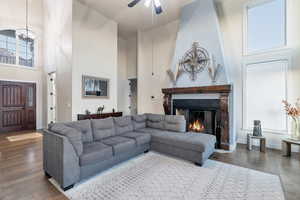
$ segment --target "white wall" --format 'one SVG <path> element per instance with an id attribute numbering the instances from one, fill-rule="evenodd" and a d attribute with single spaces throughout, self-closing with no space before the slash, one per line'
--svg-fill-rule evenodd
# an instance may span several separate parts
<path id="1" fill-rule="evenodd" d="M 98 107 L 104 105 L 105 107 L 104 112 L 111 112 L 113 108 L 117 110 L 117 72 L 118 50 L 118 32 L 117 23 L 112 20 L 108 19 L 92 8 L 82 4 L 75 0 L 73 3 L 73 57 L 72 80 L 72 116 L 74 121 L 77 117 L 77 114 L 84 113 L 86 109 L 90 110 L 94 114 Z M 109 99 L 89 98 L 82 98 L 82 75 L 87 75 L 110 79 L 109 84 Z"/>
<path id="2" fill-rule="evenodd" d="M 242 65 L 244 59 L 243 54 L 243 11 L 245 3 L 250 2 L 247 0 L 218 0 L 218 12 L 225 44 L 225 62 L 227 62 L 229 67 L 229 72 L 231 75 L 232 82 L 234 83 L 234 100 L 233 104 L 235 107 L 235 117 L 236 115 L 235 125 L 238 137 L 238 141 L 244 143 L 246 142 L 246 132 L 242 130 L 243 118 L 243 101 L 242 97 L 243 88 Z M 288 45 L 291 49 L 292 55 L 294 55 L 291 65 L 288 78 L 288 91 L 289 99 L 293 101 L 300 96 L 299 90 L 300 60 L 298 55 L 300 49 L 299 44 L 300 40 L 299 36 L 300 32 L 300 26 L 299 24 L 300 16 L 296 9 L 300 7 L 300 1 L 294 0 L 287 0 L 288 16 L 287 22 L 288 34 Z M 286 135 L 281 135 L 270 133 L 264 133 L 267 137 L 267 146 L 274 148 L 281 148 L 281 138 L 286 137 Z"/>
<path id="3" fill-rule="evenodd" d="M 170 68 L 174 53 L 176 38 L 178 30 L 179 24 L 178 20 L 157 28 L 151 30 L 143 31 L 139 31 L 138 36 L 138 104 L 138 113 L 164 113 L 163 108 L 163 95 L 161 89 L 168 87 L 170 82 L 166 72 Z M 151 100 L 151 96 L 154 96 L 155 98 Z M 154 74 L 152 77 L 152 70 Z"/>
<path id="4" fill-rule="evenodd" d="M 70 121 L 72 118 L 72 0 L 44 0 L 44 57 L 45 57 L 44 61 L 45 71 L 49 73 L 50 72 L 56 71 L 57 75 L 57 117 L 57 121 Z M 43 103 L 46 104 L 46 99 Z"/>
<path id="5" fill-rule="evenodd" d="M 175 51 L 171 69 L 175 71 L 179 61 L 181 60 L 186 52 L 191 49 L 193 43 L 198 42 L 200 46 L 207 50 L 209 54 L 213 54 L 215 59 L 217 63 L 215 64 L 220 64 L 222 67 L 217 76 L 215 84 L 219 85 L 228 84 L 229 77 L 227 71 L 227 65 L 225 65 L 223 57 L 223 41 L 221 35 L 219 22 L 214 3 L 214 1 L 210 0 L 197 0 L 183 7 L 181 13 L 179 30 L 177 38 Z M 177 81 L 176 87 L 184 87 L 203 86 L 212 85 L 212 82 L 208 74 L 207 68 L 205 70 L 197 74 L 196 79 L 192 81 L 189 73 L 183 73 Z"/>
<path id="6" fill-rule="evenodd" d="M 24 67 L 16 67 L 16 66 L 0 64 L 0 80 L 18 81 L 25 82 L 35 82 L 37 89 L 37 108 L 36 125 L 38 129 L 44 128 L 46 121 L 46 114 L 45 109 L 47 109 L 43 107 L 43 102 L 45 99 L 43 96 L 43 81 L 42 77 L 43 73 L 43 50 L 42 52 L 43 44 L 43 6 L 42 1 L 38 0 L 29 1 L 29 28 L 35 33 L 37 37 L 36 39 L 38 51 L 37 52 L 37 60 L 35 69 L 28 69 Z M 0 13 L 0 29 L 12 29 L 25 28 L 26 20 L 26 11 L 25 13 L 26 6 L 25 1 L 13 0 L 8 0 L 10 1 L 1 2 Z"/>
<path id="7" fill-rule="evenodd" d="M 123 115 L 129 115 L 130 111 L 129 106 L 130 106 L 129 95 L 130 91 L 128 77 L 127 78 L 128 70 L 128 43 L 125 39 L 119 38 L 118 41 L 118 109 L 116 110 L 123 112 Z"/>
<path id="8" fill-rule="evenodd" d="M 129 38 L 126 40 L 127 46 L 127 75 L 128 79 L 137 78 L 137 36 L 132 36 L 134 37 Z"/>

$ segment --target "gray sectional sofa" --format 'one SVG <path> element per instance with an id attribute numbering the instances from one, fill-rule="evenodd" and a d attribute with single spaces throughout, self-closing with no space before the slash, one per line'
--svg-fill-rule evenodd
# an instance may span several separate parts
<path id="1" fill-rule="evenodd" d="M 186 132 L 186 122 L 183 116 L 170 116 L 151 114 L 143 114 L 145 115 L 128 116 L 116 118 L 111 118 L 95 120 L 88 120 L 65 123 L 50 124 L 48 130 L 44 130 L 43 144 L 44 164 L 44 170 L 46 175 L 55 179 L 65 191 L 81 180 L 96 174 L 117 164 L 138 155 L 152 150 L 178 157 L 191 161 L 201 166 L 214 151 L 216 140 L 214 136 L 205 134 Z"/>

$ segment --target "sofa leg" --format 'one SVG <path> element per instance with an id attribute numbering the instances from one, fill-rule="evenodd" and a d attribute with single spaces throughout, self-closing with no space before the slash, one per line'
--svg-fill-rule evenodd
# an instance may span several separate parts
<path id="1" fill-rule="evenodd" d="M 71 185 L 63 188 L 62 186 L 63 191 L 66 191 L 74 187 L 74 184 Z"/>
<path id="2" fill-rule="evenodd" d="M 144 150 L 144 153 L 148 153 L 149 151 L 150 150 L 146 150 L 145 152 Z"/>
<path id="3" fill-rule="evenodd" d="M 202 167 L 203 164 L 195 162 L 195 165 L 201 167 Z"/>
<path id="4" fill-rule="evenodd" d="M 53 177 L 45 171 L 44 172 L 44 173 L 47 179 L 49 179 Z"/>

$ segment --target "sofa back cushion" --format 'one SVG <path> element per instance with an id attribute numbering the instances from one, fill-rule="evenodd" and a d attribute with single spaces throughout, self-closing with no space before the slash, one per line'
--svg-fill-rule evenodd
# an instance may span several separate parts
<path id="1" fill-rule="evenodd" d="M 123 135 L 121 134 L 129 132 L 133 131 L 133 127 L 132 123 L 131 116 L 123 116 L 125 117 L 120 117 L 114 118 L 115 129 L 116 131 L 116 135 Z"/>
<path id="2" fill-rule="evenodd" d="M 165 129 L 164 122 L 165 117 L 164 115 L 152 114 L 146 114 L 147 118 L 147 127 L 151 128 L 160 129 Z"/>
<path id="3" fill-rule="evenodd" d="M 113 118 L 108 118 L 104 119 L 95 119 L 91 120 L 93 132 L 93 136 L 95 141 L 104 139 L 110 137 L 114 136 L 115 135 L 115 131 Z"/>
<path id="4" fill-rule="evenodd" d="M 67 137 L 70 142 L 74 148 L 74 149 L 78 156 L 80 156 L 83 152 L 83 146 L 82 137 L 82 133 L 76 129 L 65 125 L 66 124 L 60 123 L 55 123 L 57 124 L 52 124 L 49 128 L 49 130 L 59 135 L 61 135 Z"/>
<path id="5" fill-rule="evenodd" d="M 132 116 L 132 122 L 134 130 L 143 129 L 141 128 L 146 128 L 146 124 L 147 118 L 145 114 L 141 115 L 136 115 Z"/>
<path id="6" fill-rule="evenodd" d="M 63 123 L 64 124 L 69 127 L 73 128 L 81 132 L 82 134 L 82 139 L 83 143 L 90 142 L 94 141 L 93 140 L 93 137 L 91 125 L 91 121 L 89 120 L 81 120 L 83 121 L 78 121 Z"/>
<path id="7" fill-rule="evenodd" d="M 168 115 L 166 116 L 165 117 L 165 129 L 167 130 L 179 132 L 186 132 L 186 121 L 184 116 L 180 115 Z"/>

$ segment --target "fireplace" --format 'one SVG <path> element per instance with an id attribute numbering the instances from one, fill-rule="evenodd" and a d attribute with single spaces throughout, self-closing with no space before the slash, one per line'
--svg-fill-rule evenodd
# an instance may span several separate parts
<path id="1" fill-rule="evenodd" d="M 221 149 L 221 137 L 219 128 L 220 124 L 220 99 L 173 99 L 173 115 L 184 115 L 187 122 L 186 127 L 187 131 L 202 133 L 211 134 L 217 136 L 217 142 L 216 147 Z"/>
<path id="2" fill-rule="evenodd" d="M 187 131 L 199 132 L 199 134 L 204 133 L 215 135 L 217 138 L 217 147 L 225 150 L 229 150 L 230 148 L 229 109 L 229 98 L 231 91 L 231 85 L 217 85 L 215 86 L 189 87 L 185 88 L 168 88 L 162 89 L 164 96 L 164 103 L 163 103 L 165 114 L 170 115 L 174 115 L 179 114 L 184 115 L 187 121 L 186 127 Z M 191 94 L 201 95 L 207 97 L 215 96 L 217 98 L 212 98 L 206 99 L 202 98 L 198 99 L 193 96 L 192 98 Z M 184 99 L 190 97 L 190 99 Z"/>

